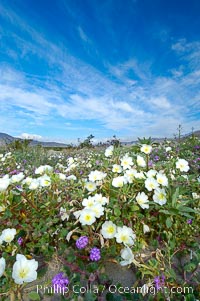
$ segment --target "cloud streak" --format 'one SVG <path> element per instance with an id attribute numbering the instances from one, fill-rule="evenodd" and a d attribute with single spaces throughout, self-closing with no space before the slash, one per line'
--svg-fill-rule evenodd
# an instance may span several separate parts
<path id="1" fill-rule="evenodd" d="M 1 27 L 2 36 L 12 39 L 16 47 L 12 53 L 7 52 L 10 57 L 17 56 L 18 60 L 23 60 L 30 63 L 31 58 L 39 60 L 47 67 L 46 72 L 42 75 L 12 66 L 5 62 L 0 64 L 0 74 L 1 78 L 0 87 L 1 91 L 0 98 L 1 117 L 2 119 L 0 131 L 5 129 L 6 120 L 5 113 L 12 121 L 13 129 L 10 125 L 10 133 L 15 133 L 15 126 L 18 122 L 17 133 L 24 127 L 24 131 L 30 132 L 39 126 L 38 130 L 48 125 L 63 129 L 63 125 L 58 123 L 59 118 L 65 123 L 87 121 L 94 125 L 94 130 L 111 135 L 115 133 L 121 136 L 131 136 L 136 137 L 145 135 L 162 136 L 171 136 L 179 124 L 183 124 L 184 131 L 190 131 L 192 126 L 199 128 L 199 113 L 200 94 L 199 90 L 200 78 L 200 40 L 193 43 L 188 42 L 184 39 L 176 41 L 171 47 L 171 52 L 175 54 L 180 62 L 179 66 L 171 70 L 166 70 L 170 75 L 158 75 L 152 72 L 152 61 L 141 62 L 135 57 L 113 64 L 104 60 L 104 72 L 98 68 L 74 56 L 67 47 L 57 45 L 31 27 L 21 18 L 12 11 L 0 5 L 1 16 L 15 28 L 14 33 L 8 32 Z M 77 36 L 88 49 L 93 49 L 94 45 L 81 26 L 77 26 Z M 184 61 L 188 61 L 189 69 L 183 66 Z M 71 125 L 74 129 L 80 127 Z M 85 129 L 91 130 L 91 125 Z M 23 34 L 17 34 L 20 30 Z M 4 51 L 8 50 L 5 45 Z"/>

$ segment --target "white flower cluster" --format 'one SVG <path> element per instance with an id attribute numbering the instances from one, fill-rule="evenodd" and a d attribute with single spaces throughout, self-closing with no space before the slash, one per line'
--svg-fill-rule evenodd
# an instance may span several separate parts
<path id="1" fill-rule="evenodd" d="M 38 267 L 38 262 L 34 259 L 28 260 L 24 255 L 18 254 L 17 253 L 16 260 L 16 261 L 13 266 L 12 277 L 14 280 L 16 284 L 22 284 L 25 282 L 31 282 L 37 279 L 37 273 L 36 271 Z M 4 242 L 9 243 L 13 241 L 15 237 L 16 233 L 16 229 L 12 228 L 8 228 L 3 230 L 0 236 L 0 244 L 3 244 Z M 6 262 L 4 258 L 2 258 L 4 257 L 0 258 L 0 277 L 3 275 L 6 267 Z"/>
<path id="2" fill-rule="evenodd" d="M 54 168 L 49 165 L 43 165 L 39 166 L 37 169 L 36 167 L 35 174 L 40 174 L 41 175 L 46 173 L 47 172 L 51 172 L 53 169 Z"/>
<path id="3" fill-rule="evenodd" d="M 6 162 L 6 160 L 11 158 L 12 157 L 12 153 L 10 152 L 6 153 L 4 155 L 2 154 L 0 154 L 0 160 L 2 163 Z"/>
<path id="4" fill-rule="evenodd" d="M 111 157 L 113 155 L 114 147 L 112 144 L 111 146 L 107 147 L 105 151 L 105 157 Z"/>
<path id="5" fill-rule="evenodd" d="M 104 213 L 105 208 L 104 206 L 108 203 L 109 199 L 105 197 L 102 196 L 102 194 L 96 194 L 93 196 L 89 196 L 88 198 L 84 198 L 82 202 L 82 204 L 84 207 L 83 209 L 79 211 L 74 213 L 74 214 L 79 220 L 82 225 L 91 225 L 97 220 L 95 219 L 101 217 Z"/>
<path id="6" fill-rule="evenodd" d="M 1 234 L 0 237 L 0 245 L 4 242 L 9 243 L 13 240 L 16 234 L 16 229 L 12 228 L 6 228 L 8 229 L 4 229 Z"/>
<path id="7" fill-rule="evenodd" d="M 125 226 L 121 227 L 116 226 L 112 221 L 105 221 L 102 226 L 101 233 L 104 238 L 109 239 L 116 238 L 117 243 L 122 243 L 125 245 L 127 245 L 132 246 L 136 237 L 135 233 L 133 231 L 130 227 Z"/>
<path id="8" fill-rule="evenodd" d="M 16 284 L 20 284 L 27 283 L 31 282 L 37 279 L 37 274 L 38 262 L 34 259 L 28 260 L 25 256 L 21 254 L 17 254 L 16 257 L 16 261 L 13 266 L 12 274 L 12 278 L 13 278 Z M 4 258 L 2 256 L 0 259 L 0 277 L 3 275 L 6 267 L 6 262 Z"/>
<path id="9" fill-rule="evenodd" d="M 182 172 L 187 172 L 189 169 L 190 168 L 188 162 L 184 159 L 178 159 L 178 161 L 176 163 L 176 168 L 180 170 Z"/>
<path id="10" fill-rule="evenodd" d="M 102 184 L 102 180 L 108 175 L 106 173 L 96 170 L 95 171 L 91 171 L 89 175 L 88 176 L 89 181 L 86 181 L 84 185 L 86 189 L 90 192 L 92 192 L 96 190 L 97 186 L 101 185 Z"/>
<path id="11" fill-rule="evenodd" d="M 168 186 L 168 179 L 166 175 L 161 171 L 159 172 L 153 169 L 152 169 L 147 172 L 142 171 L 138 171 L 134 166 L 132 158 L 126 153 L 120 160 L 122 165 L 114 164 L 111 170 L 116 173 L 122 173 L 124 170 L 124 175 L 117 176 L 112 179 L 112 186 L 117 188 L 122 187 L 126 184 L 129 183 L 129 184 L 133 183 L 134 179 L 144 179 L 144 185 L 148 192 L 154 191 L 153 198 L 154 202 L 160 205 L 164 205 L 167 201 L 166 190 L 163 188 Z M 144 209 L 149 209 L 149 204 L 148 195 L 144 192 L 139 192 L 136 197 L 136 200 L 140 207 Z M 143 157 L 137 155 L 137 165 L 144 167 L 146 164 Z M 148 145 L 144 145 L 140 150 L 147 154 L 152 150 Z"/>
<path id="12" fill-rule="evenodd" d="M 0 178 L 0 191 L 6 191 L 8 187 L 10 184 L 10 179 L 8 175 L 3 176 L 5 177 Z"/>
<path id="13" fill-rule="evenodd" d="M 47 174 L 43 174 L 43 175 L 37 178 L 28 177 L 23 180 L 22 183 L 23 185 L 27 185 L 29 190 L 35 190 L 41 187 L 47 187 L 51 185 L 51 179 Z"/>

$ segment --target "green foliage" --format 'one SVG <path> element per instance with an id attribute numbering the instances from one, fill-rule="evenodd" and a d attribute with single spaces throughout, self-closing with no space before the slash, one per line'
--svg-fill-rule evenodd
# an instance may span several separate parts
<path id="1" fill-rule="evenodd" d="M 199 207 L 200 203 L 199 188 L 199 140 L 194 137 L 182 140 L 170 141 L 165 141 L 157 145 L 153 144 L 151 138 L 139 140 L 139 144 L 133 147 L 127 148 L 120 147 L 120 142 L 113 143 L 114 147 L 113 153 L 106 158 L 103 151 L 91 150 L 93 135 L 91 135 L 80 145 L 80 149 L 67 152 L 55 152 L 51 154 L 46 150 L 40 147 L 31 147 L 17 143 L 13 146 L 11 152 L 4 151 L 0 157 L 1 161 L 0 170 L 0 187 L 3 187 L 5 174 L 11 181 L 6 189 L 0 188 L 0 236 L 4 229 L 12 228 L 16 229 L 16 235 L 12 241 L 8 242 L 3 241 L 0 245 L 0 256 L 6 259 L 6 271 L 0 278 L 0 295 L 3 301 L 14 293 L 16 297 L 23 293 L 23 286 L 17 286 L 12 278 L 12 269 L 16 259 L 16 254 L 24 254 L 28 258 L 43 259 L 39 266 L 38 277 L 46 271 L 47 263 L 56 257 L 58 261 L 63 263 L 62 270 L 70 280 L 70 288 L 74 285 L 96 285 L 99 289 L 98 293 L 93 291 L 76 294 L 71 290 L 64 298 L 78 300 L 97 300 L 107 292 L 106 300 L 145 300 L 141 293 L 125 293 L 113 294 L 108 292 L 108 287 L 112 284 L 112 280 L 104 271 L 105 262 L 112 261 L 119 264 L 122 260 L 121 251 L 125 248 L 125 244 L 117 242 L 115 237 L 108 239 L 103 236 L 102 225 L 107 221 L 111 221 L 118 227 L 125 226 L 133 230 L 136 237 L 133 245 L 129 246 L 135 258 L 129 265 L 135 267 L 137 278 L 134 288 L 149 283 L 155 288 L 154 278 L 164 274 L 167 292 L 159 291 L 154 300 L 181 300 L 180 294 L 173 295 L 170 289 L 174 287 L 193 287 L 193 292 L 185 292 L 185 300 L 193 300 L 198 294 L 200 252 L 199 251 L 199 226 L 200 222 Z M 83 211 L 83 199 L 89 199 L 97 194 L 109 200 L 104 206 L 105 210 L 91 225 L 83 225 L 76 216 L 77 212 Z M 154 189 L 147 189 L 146 183 L 147 173 L 151 170 L 155 171 L 154 180 L 157 174 L 165 174 L 168 180 L 168 185 L 158 184 L 165 191 L 166 203 L 162 204 L 155 202 L 155 194 Z M 106 174 L 105 178 L 98 180 L 94 180 L 96 187 L 94 191 L 88 191 L 84 185 L 93 171 L 98 171 Z M 132 165 L 118 173 L 113 171 L 113 165 L 121 165 L 125 155 L 132 160 Z M 89 256 L 92 247 L 101 248 L 101 260 L 92 263 Z M 136 199 L 137 195 L 142 192 L 146 193 L 149 207 L 144 209 Z M 176 165 L 178 158 L 186 159 L 190 167 L 188 172 L 181 171 Z M 87 236 L 89 240 L 88 245 L 82 249 L 77 249 L 75 242 L 81 236 Z M 119 187 L 113 186 L 113 179 L 126 174 L 126 181 Z M 154 145 L 151 154 L 141 153 L 141 144 Z M 139 166 L 137 162 L 137 155 L 142 156 L 147 166 Z M 40 296 L 32 291 L 29 295 L 30 300 L 39 300 Z M 33 189 L 30 184 L 34 179 L 40 185 Z M 40 166 L 44 167 L 43 171 L 35 173 Z M 23 178 L 17 181 L 17 177 L 22 172 Z M 18 243 L 18 238 L 22 238 L 22 245 Z M 182 263 L 182 257 L 187 259 Z M 53 167 L 48 169 L 43 166 Z M 160 160 L 155 159 L 156 155 Z"/>
<path id="2" fill-rule="evenodd" d="M 92 148 L 93 147 L 92 142 L 92 140 L 94 137 L 92 134 L 88 136 L 84 141 L 80 143 L 79 148 L 82 148 L 80 149 L 85 148 Z"/>

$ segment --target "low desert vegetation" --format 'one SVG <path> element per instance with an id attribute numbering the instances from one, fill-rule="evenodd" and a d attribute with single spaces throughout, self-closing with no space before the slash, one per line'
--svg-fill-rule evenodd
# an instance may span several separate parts
<path id="1" fill-rule="evenodd" d="M 199 292 L 199 271 L 200 251 L 199 246 L 200 206 L 200 140 L 193 136 L 183 140 L 177 139 L 155 143 L 150 139 L 140 139 L 137 145 L 122 147 L 119 142 L 99 149 L 91 147 L 91 135 L 81 148 L 50 153 L 41 147 L 29 147 L 28 144 L 0 150 L 0 300 L 23 300 L 23 294 L 26 286 L 42 276 L 48 263 L 55 257 L 62 265 L 62 269 L 45 285 L 64 290 L 65 294 L 60 296 L 61 300 L 197 300 Z M 113 293 L 108 290 L 113 281 L 104 272 L 104 267 L 108 260 L 126 268 L 135 268 L 136 280 L 130 288 Z M 29 293 L 29 300 L 42 300 L 43 296 L 34 290 Z M 82 283 L 91 289 L 87 291 L 73 291 Z M 43 259 L 43 264 L 39 264 L 38 258 Z M 141 291 L 135 291 L 138 286 Z M 154 289 L 154 295 L 150 292 Z"/>

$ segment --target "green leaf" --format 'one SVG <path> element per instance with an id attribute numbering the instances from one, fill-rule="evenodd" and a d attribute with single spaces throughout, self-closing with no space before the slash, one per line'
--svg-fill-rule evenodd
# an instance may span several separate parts
<path id="1" fill-rule="evenodd" d="M 28 296 L 31 300 L 37 300 L 35 301 L 40 300 L 40 295 L 36 292 L 33 291 L 29 293 Z"/>
<path id="2" fill-rule="evenodd" d="M 173 269 L 169 269 L 170 276 L 174 279 L 178 278 L 177 277 L 177 276 L 174 270 Z"/>
<path id="3" fill-rule="evenodd" d="M 112 293 L 107 293 L 106 296 L 106 300 L 109 301 L 114 301 L 114 297 Z"/>
<path id="4" fill-rule="evenodd" d="M 193 218 L 193 216 L 189 214 L 184 212 L 180 212 L 180 215 L 190 218 Z"/>
<path id="5" fill-rule="evenodd" d="M 159 212 L 161 212 L 167 215 L 171 215 L 171 213 L 167 210 L 161 210 L 163 209 L 159 210 Z"/>
<path id="6" fill-rule="evenodd" d="M 138 211 L 140 209 L 139 206 L 135 205 L 132 205 L 130 209 L 132 210 L 130 211 Z"/>
<path id="7" fill-rule="evenodd" d="M 193 262 L 189 263 L 184 266 L 184 270 L 188 272 L 192 272 L 196 267 L 195 263 L 191 263 Z"/>
<path id="8" fill-rule="evenodd" d="M 90 301 L 95 301 L 97 296 L 95 294 L 88 292 L 89 293 L 85 293 L 85 300 Z"/>
<path id="9" fill-rule="evenodd" d="M 123 297 L 118 295 L 117 297 L 115 294 L 111 293 L 107 293 L 106 296 L 106 300 L 109 301 L 120 301 L 124 300 L 122 299 Z"/>
<path id="10" fill-rule="evenodd" d="M 171 216 L 170 218 L 169 216 L 166 220 L 166 224 L 167 228 L 171 228 L 172 224 Z"/>
<path id="11" fill-rule="evenodd" d="M 178 209 L 179 210 L 183 212 L 191 212 L 195 213 L 196 211 L 193 209 L 189 207 L 181 206 L 179 206 Z"/>
<path id="12" fill-rule="evenodd" d="M 195 301 L 196 299 L 194 295 L 192 294 L 188 294 L 190 295 L 185 296 L 185 300 L 188 301 Z"/>
<path id="13" fill-rule="evenodd" d="M 115 208 L 114 209 L 114 215 L 116 216 L 120 216 L 121 214 L 121 210 L 117 207 Z"/>
<path id="14" fill-rule="evenodd" d="M 176 209 L 176 205 L 179 194 L 179 188 L 180 187 L 176 188 L 176 190 L 172 197 L 172 207 L 175 207 Z"/>

